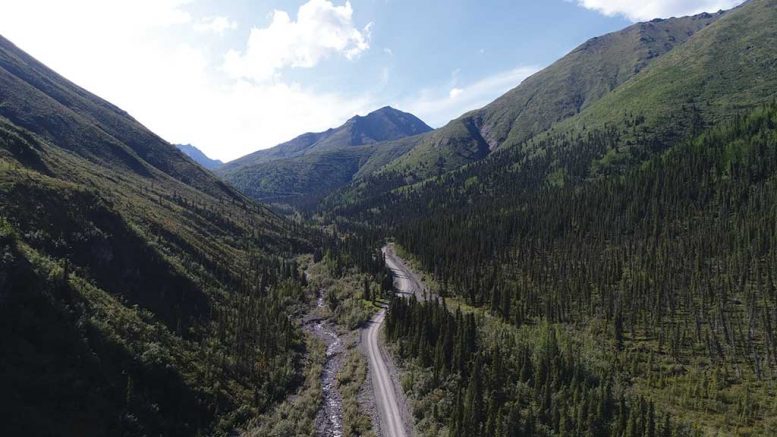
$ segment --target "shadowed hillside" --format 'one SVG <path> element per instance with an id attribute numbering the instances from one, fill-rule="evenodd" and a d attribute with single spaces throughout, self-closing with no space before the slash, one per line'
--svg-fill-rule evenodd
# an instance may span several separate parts
<path id="1" fill-rule="evenodd" d="M 193 435 L 197 433 L 224 433 L 281 399 L 296 384 L 301 335 L 284 314 L 302 295 L 295 267 L 284 259 L 309 246 L 304 232 L 229 187 L 119 109 L 57 75 L 4 39 L 0 38 L 0 346 L 1 428 L 6 435 Z"/>

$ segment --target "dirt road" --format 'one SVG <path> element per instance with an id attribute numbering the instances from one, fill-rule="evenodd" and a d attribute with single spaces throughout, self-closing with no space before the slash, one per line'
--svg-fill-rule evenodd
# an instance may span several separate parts
<path id="1" fill-rule="evenodd" d="M 406 423 L 411 418 L 404 403 L 399 400 L 403 398 L 396 380 L 392 380 L 391 363 L 390 359 L 382 349 L 379 340 L 379 334 L 384 321 L 386 309 L 384 307 L 373 319 L 365 334 L 367 353 L 375 399 L 381 423 L 381 435 L 388 437 L 404 437 L 410 434 L 408 430 L 412 430 L 412 425 Z M 397 293 L 406 296 L 416 295 L 420 299 L 424 299 L 424 287 L 419 279 L 395 253 L 392 247 L 386 246 L 383 250 L 387 265 L 392 271 L 394 275 L 394 286 Z"/>

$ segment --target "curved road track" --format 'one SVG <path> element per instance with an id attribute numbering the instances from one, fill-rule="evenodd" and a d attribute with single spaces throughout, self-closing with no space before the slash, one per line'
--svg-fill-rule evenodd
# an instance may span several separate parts
<path id="1" fill-rule="evenodd" d="M 384 321 L 386 309 L 384 308 L 372 320 L 366 332 L 368 358 L 376 403 L 381 421 L 381 435 L 388 437 L 404 437 L 410 434 L 406 431 L 413 428 L 404 423 L 404 419 L 410 417 L 403 404 L 399 402 L 398 387 L 391 378 L 387 356 L 380 346 L 379 341 L 379 333 Z M 407 296 L 414 294 L 420 299 L 424 298 L 423 293 L 424 288 L 418 278 L 394 252 L 392 247 L 386 245 L 383 249 L 387 266 L 392 270 L 394 277 L 394 285 L 397 293 Z"/>

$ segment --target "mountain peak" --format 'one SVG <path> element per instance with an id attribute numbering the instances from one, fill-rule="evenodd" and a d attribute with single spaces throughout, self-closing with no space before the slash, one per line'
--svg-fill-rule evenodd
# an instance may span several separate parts
<path id="1" fill-rule="evenodd" d="M 340 129 L 350 129 L 352 138 L 349 145 L 360 145 L 383 141 L 392 140 L 427 132 L 433 129 L 413 114 L 401 111 L 390 106 L 385 106 L 362 116 L 358 115 L 348 120 Z"/>
<path id="2" fill-rule="evenodd" d="M 409 116 L 415 118 L 415 116 L 409 113 L 404 112 L 392 107 L 387 105 L 380 108 L 372 111 L 363 116 L 358 114 L 350 118 L 348 121 L 379 117 L 386 116 Z"/>
<path id="3" fill-rule="evenodd" d="M 404 113 L 404 112 L 392 107 L 392 106 L 387 105 L 380 108 L 371 112 L 370 114 L 387 113 Z"/>
<path id="4" fill-rule="evenodd" d="M 343 125 L 320 132 L 303 134 L 294 139 L 269 149 L 260 150 L 231 162 L 227 164 L 221 170 L 227 171 L 236 168 L 274 160 L 291 158 L 312 153 L 395 140 L 428 132 L 433 129 L 413 114 L 401 111 L 390 106 L 384 106 L 365 115 L 356 115 L 347 120 Z"/>
<path id="5" fill-rule="evenodd" d="M 250 196 L 260 199 L 289 202 L 306 202 L 313 201 L 346 184 L 366 165 L 373 165 L 405 151 L 408 143 L 402 140 L 406 138 L 429 132 L 432 128 L 415 116 L 388 106 L 384 106 L 365 115 L 355 115 L 339 127 L 316 133 L 308 133 L 270 149 L 261 150 L 226 164 L 216 171 L 226 180 L 241 188 Z"/>

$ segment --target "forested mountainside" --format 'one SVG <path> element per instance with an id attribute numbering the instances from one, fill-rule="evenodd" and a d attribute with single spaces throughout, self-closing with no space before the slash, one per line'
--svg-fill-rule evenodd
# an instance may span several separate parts
<path id="1" fill-rule="evenodd" d="M 516 121 L 495 145 L 496 151 L 518 148 L 527 156 L 526 162 L 513 164 L 515 171 L 520 172 L 520 166 L 534 166 L 533 160 L 545 161 L 547 153 L 555 153 L 555 159 L 561 161 L 566 156 L 575 157 L 576 170 L 553 164 L 541 180 L 560 184 L 574 182 L 582 170 L 586 177 L 625 169 L 647 158 L 654 151 L 663 149 L 710 124 L 774 99 L 777 82 L 774 65 L 776 58 L 772 47 L 777 40 L 774 27 L 770 25 L 776 14 L 774 4 L 767 0 L 747 2 L 734 10 L 714 15 L 706 14 L 680 22 L 703 23 L 696 32 L 687 31 L 688 37 L 677 41 L 671 50 L 653 57 L 622 82 L 613 81 L 605 69 L 593 70 L 593 77 L 601 83 L 612 83 L 610 89 L 586 100 L 580 111 L 562 110 L 552 113 L 567 114 L 563 119 L 555 118 L 533 131 L 534 124 Z M 447 153 L 468 156 L 440 143 L 429 155 L 419 146 L 376 173 L 363 177 L 333 196 L 333 203 L 349 203 L 380 195 L 394 189 L 445 173 L 447 158 L 437 155 Z M 614 143 L 592 155 L 581 145 L 603 132 L 619 137 Z M 482 110 L 487 112 L 498 104 L 510 109 L 508 97 L 534 82 L 531 77 L 517 88 Z M 549 74 L 579 56 L 579 49 L 537 75 Z M 532 101 L 555 100 L 556 91 L 535 93 Z M 672 20 L 635 25 L 633 32 L 646 26 L 668 26 Z M 586 43 L 581 47 L 596 46 L 619 32 Z M 577 69 L 570 69 L 566 79 L 577 84 Z M 455 160 L 452 169 L 473 160 Z M 410 160 L 415 154 L 432 158 L 422 160 Z M 612 53 L 615 59 L 629 58 Z M 479 155 L 478 160 L 492 153 Z"/>
<path id="2" fill-rule="evenodd" d="M 263 162 L 296 157 L 311 153 L 394 140 L 427 132 L 432 129 L 414 115 L 388 107 L 383 107 L 364 116 L 354 116 L 341 126 L 317 133 L 307 133 L 287 142 L 268 149 L 263 149 L 228 163 L 224 170 L 233 171 L 239 168 L 256 164 Z"/>
<path id="3" fill-rule="evenodd" d="M 118 108 L 71 83 L 0 37 L 0 357 L 0 435 L 285 435 L 386 433 L 386 415 L 393 431 L 440 436 L 604 435 L 621 436 L 777 435 L 777 148 L 777 0 L 750 0 L 730 11 L 642 23 L 589 41 L 489 105 L 433 131 L 415 116 L 386 107 L 322 133 L 312 133 L 208 171 Z M 294 213 L 282 218 L 257 200 Z M 377 338 L 385 327 L 385 351 Z"/>
<path id="4" fill-rule="evenodd" d="M 311 247 L 306 233 L 235 191 L 115 107 L 57 75 L 6 40 L 0 38 L 0 356 L 0 384 L 3 394 L 0 411 L 4 435 L 190 435 L 228 431 L 273 404 L 298 382 L 301 351 L 300 332 L 285 315 L 303 293 L 295 266 L 285 258 Z"/>
<path id="5" fill-rule="evenodd" d="M 354 179 L 370 173 L 394 160 L 412 148 L 415 136 L 393 141 L 367 145 L 333 149 L 306 154 L 296 157 L 263 162 L 233 170 L 219 169 L 217 173 L 247 195 L 262 202 L 287 205 L 306 210 L 315 210 L 322 198 L 351 183 Z"/>
<path id="6" fill-rule="evenodd" d="M 433 277 L 433 288 L 446 302 L 394 301 L 387 316 L 387 333 L 414 384 L 404 387 L 416 404 L 417 425 L 429 434 L 470 435 L 692 435 L 705 434 L 770 435 L 775 433 L 774 385 L 777 366 L 772 332 L 777 312 L 776 290 L 777 204 L 777 53 L 772 48 L 777 40 L 777 2 L 753 0 L 717 17 L 712 23 L 573 116 L 528 139 L 508 138 L 484 159 L 420 181 L 403 172 L 379 171 L 328 199 L 325 214 L 384 229 Z"/>
<path id="7" fill-rule="evenodd" d="M 511 424 L 543 434 L 573 429 L 620 436 L 634 419 L 637 435 L 645 435 L 648 414 L 654 427 L 659 413 L 673 415 L 671 429 L 683 436 L 688 431 L 774 434 L 773 387 L 777 365 L 772 331 L 777 317 L 777 263 L 777 106 L 773 105 L 713 127 L 620 176 L 611 176 L 577 187 L 551 188 L 495 198 L 487 194 L 458 209 L 444 209 L 395 225 L 394 236 L 434 275 L 440 293 L 483 309 L 486 319 L 502 320 L 499 334 L 476 342 L 481 351 L 456 356 L 447 326 L 423 328 L 422 320 L 437 323 L 427 309 L 397 302 L 389 318 L 389 333 L 407 344 L 401 350 L 434 369 L 435 380 L 425 390 L 443 389 L 451 403 L 437 409 L 439 421 L 451 420 L 460 435 L 489 435 L 496 426 Z M 408 212 L 446 194 L 439 192 L 394 207 Z M 561 360 L 550 368 L 552 385 L 531 376 L 547 367 L 545 360 Z M 587 369 L 576 370 L 578 356 L 588 356 Z M 563 337 L 563 351 L 547 343 Z M 636 397 L 645 395 L 655 406 L 640 402 Z M 507 403 L 488 404 L 487 399 L 500 399 Z M 420 341 L 417 329 L 430 333 Z M 540 336 L 535 330 L 549 323 Z M 558 357 L 547 356 L 549 346 Z M 607 410 L 590 407 L 601 403 Z"/>
<path id="8" fill-rule="evenodd" d="M 432 129 L 414 115 L 385 106 L 364 116 L 355 116 L 339 127 L 318 133 L 308 133 L 272 148 L 258 151 L 228 163 L 217 170 L 218 174 L 248 195 L 262 201 L 283 203 L 306 208 L 315 207 L 319 199 L 350 182 L 365 169 L 372 171 L 399 157 L 412 147 L 412 138 Z"/>

